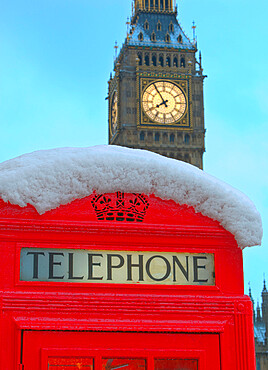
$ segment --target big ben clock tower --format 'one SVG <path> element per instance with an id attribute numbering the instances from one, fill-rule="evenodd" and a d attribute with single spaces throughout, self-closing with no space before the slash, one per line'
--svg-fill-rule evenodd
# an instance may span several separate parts
<path id="1" fill-rule="evenodd" d="M 204 139 L 205 135 L 204 120 L 203 87 L 204 76 L 201 64 L 201 56 L 196 60 L 197 47 L 195 41 L 191 42 L 182 29 L 177 19 L 177 10 L 174 6 L 173 0 L 134 0 L 129 32 L 121 50 L 114 63 L 114 72 L 109 81 L 109 143 L 134 148 L 149 150 L 171 158 L 179 159 L 203 169 L 203 154 L 205 150 Z"/>

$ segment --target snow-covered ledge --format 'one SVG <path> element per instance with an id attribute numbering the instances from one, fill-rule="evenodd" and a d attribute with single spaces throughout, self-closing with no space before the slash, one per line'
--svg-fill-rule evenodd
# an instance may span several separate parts
<path id="1" fill-rule="evenodd" d="M 39 151 L 21 156 L 0 164 L 0 196 L 4 201 L 24 207 L 30 204 L 34 206 L 40 214 L 68 203 L 76 199 L 80 199 L 90 195 L 94 191 L 100 193 L 122 191 L 148 194 L 154 194 L 163 199 L 171 199 L 180 204 L 185 204 L 193 207 L 198 212 L 220 222 L 223 227 L 234 235 L 241 249 L 248 246 L 260 245 L 262 237 L 262 224 L 260 214 L 247 196 L 223 182 L 191 165 L 146 151 L 113 146 L 97 146 L 86 148 L 67 148 Z"/>

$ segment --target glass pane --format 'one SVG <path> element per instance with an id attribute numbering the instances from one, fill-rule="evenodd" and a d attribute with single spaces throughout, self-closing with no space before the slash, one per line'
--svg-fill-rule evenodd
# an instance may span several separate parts
<path id="1" fill-rule="evenodd" d="M 154 369 L 157 370 L 198 370 L 198 360 L 176 359 L 155 359 L 154 366 L 155 364 Z"/>
<path id="2" fill-rule="evenodd" d="M 49 358 L 48 365 L 48 369 L 51 370 L 93 370 L 93 359 L 87 358 Z"/>
<path id="3" fill-rule="evenodd" d="M 121 370 L 127 369 L 132 370 L 137 369 L 141 370 L 146 369 L 146 361 L 143 359 L 134 359 L 123 358 L 119 359 L 102 359 L 102 370 L 108 370 L 123 369 Z"/>

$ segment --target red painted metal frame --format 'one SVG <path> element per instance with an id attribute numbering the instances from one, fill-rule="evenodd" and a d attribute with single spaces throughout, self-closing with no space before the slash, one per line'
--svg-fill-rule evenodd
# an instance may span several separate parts
<path id="1" fill-rule="evenodd" d="M 99 333 L 57 332 L 52 333 L 48 332 L 25 332 L 25 345 L 27 348 L 24 352 L 24 359 L 25 370 L 36 369 L 42 364 L 41 370 L 47 370 L 48 364 L 48 359 L 52 357 L 65 358 L 95 358 L 95 369 L 100 370 L 101 358 L 141 358 L 146 359 L 148 370 L 153 370 L 153 360 L 157 358 L 166 359 L 170 358 L 193 359 L 198 360 L 198 370 L 220 370 L 219 339 L 219 335 L 201 334 L 192 335 L 190 334 L 175 334 L 135 333 Z M 41 358 L 40 355 L 40 347 L 41 349 Z"/>
<path id="2" fill-rule="evenodd" d="M 30 206 L 23 208 L 0 202 L 0 305 L 1 310 L 0 323 L 1 346 L 0 351 L 0 370 L 16 370 L 22 362 L 24 350 L 23 333 L 30 330 L 39 331 L 69 331 L 108 332 L 191 333 L 195 335 L 202 333 L 220 335 L 221 370 L 255 370 L 254 343 L 251 300 L 243 294 L 243 271 L 242 252 L 238 247 L 234 237 L 216 222 L 194 211 L 191 207 L 179 205 L 172 201 L 164 201 L 152 195 L 148 198 L 150 204 L 143 223 L 98 221 L 92 206 L 90 197 L 75 201 L 68 205 L 60 207 L 41 216 Z M 19 263 L 20 249 L 25 246 L 30 247 L 79 249 L 80 248 L 116 250 L 140 250 L 215 253 L 216 287 L 196 286 L 171 286 L 133 285 L 21 282 L 19 278 Z"/>

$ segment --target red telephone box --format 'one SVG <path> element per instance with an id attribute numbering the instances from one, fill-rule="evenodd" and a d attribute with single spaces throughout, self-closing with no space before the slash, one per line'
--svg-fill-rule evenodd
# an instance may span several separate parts
<path id="1" fill-rule="evenodd" d="M 243 292 L 243 272 L 242 253 L 234 236 L 216 221 L 196 211 L 191 207 L 151 195 L 117 192 L 102 194 L 95 193 L 39 215 L 32 205 L 23 208 L 1 201 L 0 208 L 1 333 L 0 368 L 4 370 L 122 369 L 231 370 L 255 370 L 254 342 L 251 301 Z"/>

